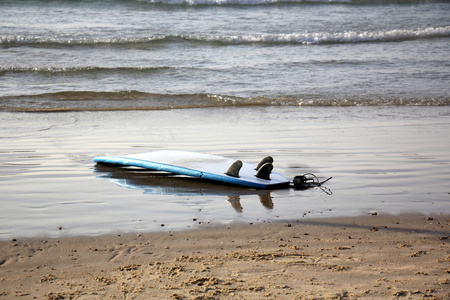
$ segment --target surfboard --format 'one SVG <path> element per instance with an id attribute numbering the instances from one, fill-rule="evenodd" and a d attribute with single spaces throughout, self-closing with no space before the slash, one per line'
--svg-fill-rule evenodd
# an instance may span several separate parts
<path id="1" fill-rule="evenodd" d="M 273 164 L 273 159 L 270 157 L 266 157 L 257 165 L 225 157 L 201 153 L 184 151 L 162 150 L 157 151 L 120 156 L 98 156 L 93 159 L 95 163 L 142 168 L 150 170 L 165 172 L 177 175 L 199 178 L 203 180 L 232 185 L 257 189 L 276 189 L 289 187 L 290 181 L 279 173 L 272 172 Z"/>
<path id="2" fill-rule="evenodd" d="M 107 179 L 112 183 L 118 186 L 130 189 L 138 190 L 142 190 L 144 194 L 159 195 L 194 196 L 227 196 L 229 197 L 253 195 L 264 196 L 268 195 L 270 198 L 270 190 L 244 188 L 237 186 L 226 185 L 214 182 L 204 181 L 199 178 L 175 175 L 170 173 L 156 171 L 140 168 L 117 167 L 117 165 L 103 164 L 95 164 L 94 171 L 98 174 L 97 178 Z"/>

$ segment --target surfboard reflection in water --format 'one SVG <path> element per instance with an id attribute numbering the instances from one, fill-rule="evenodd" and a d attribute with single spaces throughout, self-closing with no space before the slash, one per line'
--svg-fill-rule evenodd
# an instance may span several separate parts
<path id="1" fill-rule="evenodd" d="M 154 171 L 138 168 L 97 164 L 94 169 L 95 172 L 100 173 L 99 178 L 107 178 L 113 183 L 119 186 L 131 189 L 142 189 L 144 194 L 159 195 L 194 196 L 224 196 L 237 213 L 243 213 L 243 208 L 240 201 L 240 196 L 245 195 L 257 195 L 262 205 L 268 210 L 272 210 L 274 206 L 270 192 L 267 190 L 257 190 L 218 184 L 209 182 L 200 179 L 185 176 L 175 175 L 169 173 Z"/>

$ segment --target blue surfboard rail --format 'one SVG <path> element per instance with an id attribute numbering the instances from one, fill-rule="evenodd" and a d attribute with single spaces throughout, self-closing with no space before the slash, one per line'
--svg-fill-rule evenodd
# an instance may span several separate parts
<path id="1" fill-rule="evenodd" d="M 224 174 L 217 174 L 188 168 L 184 167 L 167 164 L 134 158 L 119 156 L 100 156 L 94 158 L 93 161 L 97 163 L 117 165 L 138 167 L 151 170 L 172 173 L 172 174 L 188 176 L 208 181 L 212 181 L 220 183 L 233 185 L 257 189 L 275 189 L 288 187 L 290 183 L 287 179 L 282 181 L 273 182 L 269 180 L 257 179 L 259 180 L 251 180 L 243 178 L 234 177 Z"/>
<path id="2" fill-rule="evenodd" d="M 170 165 L 154 162 L 137 159 L 131 158 L 122 157 L 114 156 L 102 156 L 92 159 L 97 163 L 117 164 L 125 166 L 130 166 L 139 167 L 152 170 L 184 175 L 199 178 L 201 178 L 203 172 L 186 168 Z"/>

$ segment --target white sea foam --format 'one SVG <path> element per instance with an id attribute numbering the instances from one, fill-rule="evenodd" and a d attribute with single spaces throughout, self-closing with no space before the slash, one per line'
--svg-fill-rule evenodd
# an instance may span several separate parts
<path id="1" fill-rule="evenodd" d="M 309 44 L 324 44 L 374 42 L 386 42 L 425 38 L 429 38 L 450 37 L 450 26 L 436 28 L 432 27 L 429 28 L 404 30 L 398 29 L 387 31 L 360 31 L 362 32 L 353 31 L 333 33 L 326 32 L 308 33 L 273 34 L 250 35 L 234 36 L 187 36 L 186 39 L 191 40 L 207 41 L 212 42 L 237 43 L 286 43 Z"/>
<path id="2" fill-rule="evenodd" d="M 291 43 L 307 45 L 312 44 L 328 44 L 351 43 L 380 42 L 390 42 L 419 39 L 450 37 L 450 26 L 434 27 L 411 29 L 397 29 L 386 31 L 362 31 L 330 32 L 292 33 L 266 34 L 234 35 L 166 35 L 129 38 L 125 37 L 117 38 L 74 38 L 68 39 L 16 36 L 0 36 L 0 45 L 7 47 L 25 45 L 46 45 L 50 44 L 61 45 L 97 45 L 101 44 L 114 45 L 156 43 L 166 43 L 183 41 L 234 44 L 264 43 L 273 44 Z"/>
<path id="3" fill-rule="evenodd" d="M 387 4 L 400 3 L 404 3 L 404 0 L 138 0 L 138 2 L 148 3 L 152 4 L 175 5 L 201 6 L 212 5 L 233 5 L 254 6 L 259 5 L 282 4 L 351 4 L 362 5 L 389 3 Z M 420 0 L 409 0 L 408 2 L 412 3 L 417 2 L 423 2 Z M 440 2 L 439 0 L 435 0 L 436 2 Z M 440 1 L 445 2 L 445 0 Z"/>
<path id="4" fill-rule="evenodd" d="M 203 5 L 259 5 L 290 3 L 351 3 L 353 0 L 140 0 L 140 2 L 144 2 L 157 4 L 178 5 L 188 5 L 192 6 Z"/>

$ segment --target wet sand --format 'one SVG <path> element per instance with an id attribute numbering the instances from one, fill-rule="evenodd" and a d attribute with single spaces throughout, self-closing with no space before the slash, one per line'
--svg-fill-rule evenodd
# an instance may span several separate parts
<path id="1" fill-rule="evenodd" d="M 414 213 L 429 215 L 440 213 L 450 214 L 448 181 L 450 136 L 450 107 L 374 107 L 302 108 L 284 107 L 225 109 L 195 109 L 156 111 L 44 113 L 40 114 L 0 113 L 0 128 L 2 143 L 0 154 L 0 185 L 1 197 L 0 240 L 41 236 L 53 237 L 161 231 L 160 224 L 165 224 L 164 230 L 180 231 L 198 227 L 192 218 L 218 225 L 233 221 L 254 222 L 275 222 L 280 219 L 345 217 L 369 214 L 373 211 L 398 215 Z M 261 201 L 261 192 L 206 184 L 194 184 L 161 178 L 157 180 L 138 172 L 123 172 L 98 168 L 92 159 L 101 155 L 127 155 L 156 150 L 176 150 L 193 151 L 224 156 L 256 164 L 264 157 L 270 155 L 275 159 L 274 170 L 291 180 L 297 175 L 313 173 L 323 180 L 333 177 L 326 185 L 332 196 L 319 189 L 269 191 Z"/>
<path id="2" fill-rule="evenodd" d="M 443 299 L 448 299 L 450 295 L 450 249 L 449 245 L 450 215 L 417 216 L 392 216 L 374 213 L 370 216 L 348 218 L 300 220 L 289 222 L 254 224 L 233 224 L 215 227 L 206 225 L 204 229 L 178 232 L 166 232 L 139 234 L 121 234 L 92 237 L 71 237 L 56 239 L 35 238 L 31 239 L 13 239 L 0 242 L 0 299 L 199 299 Z"/>

